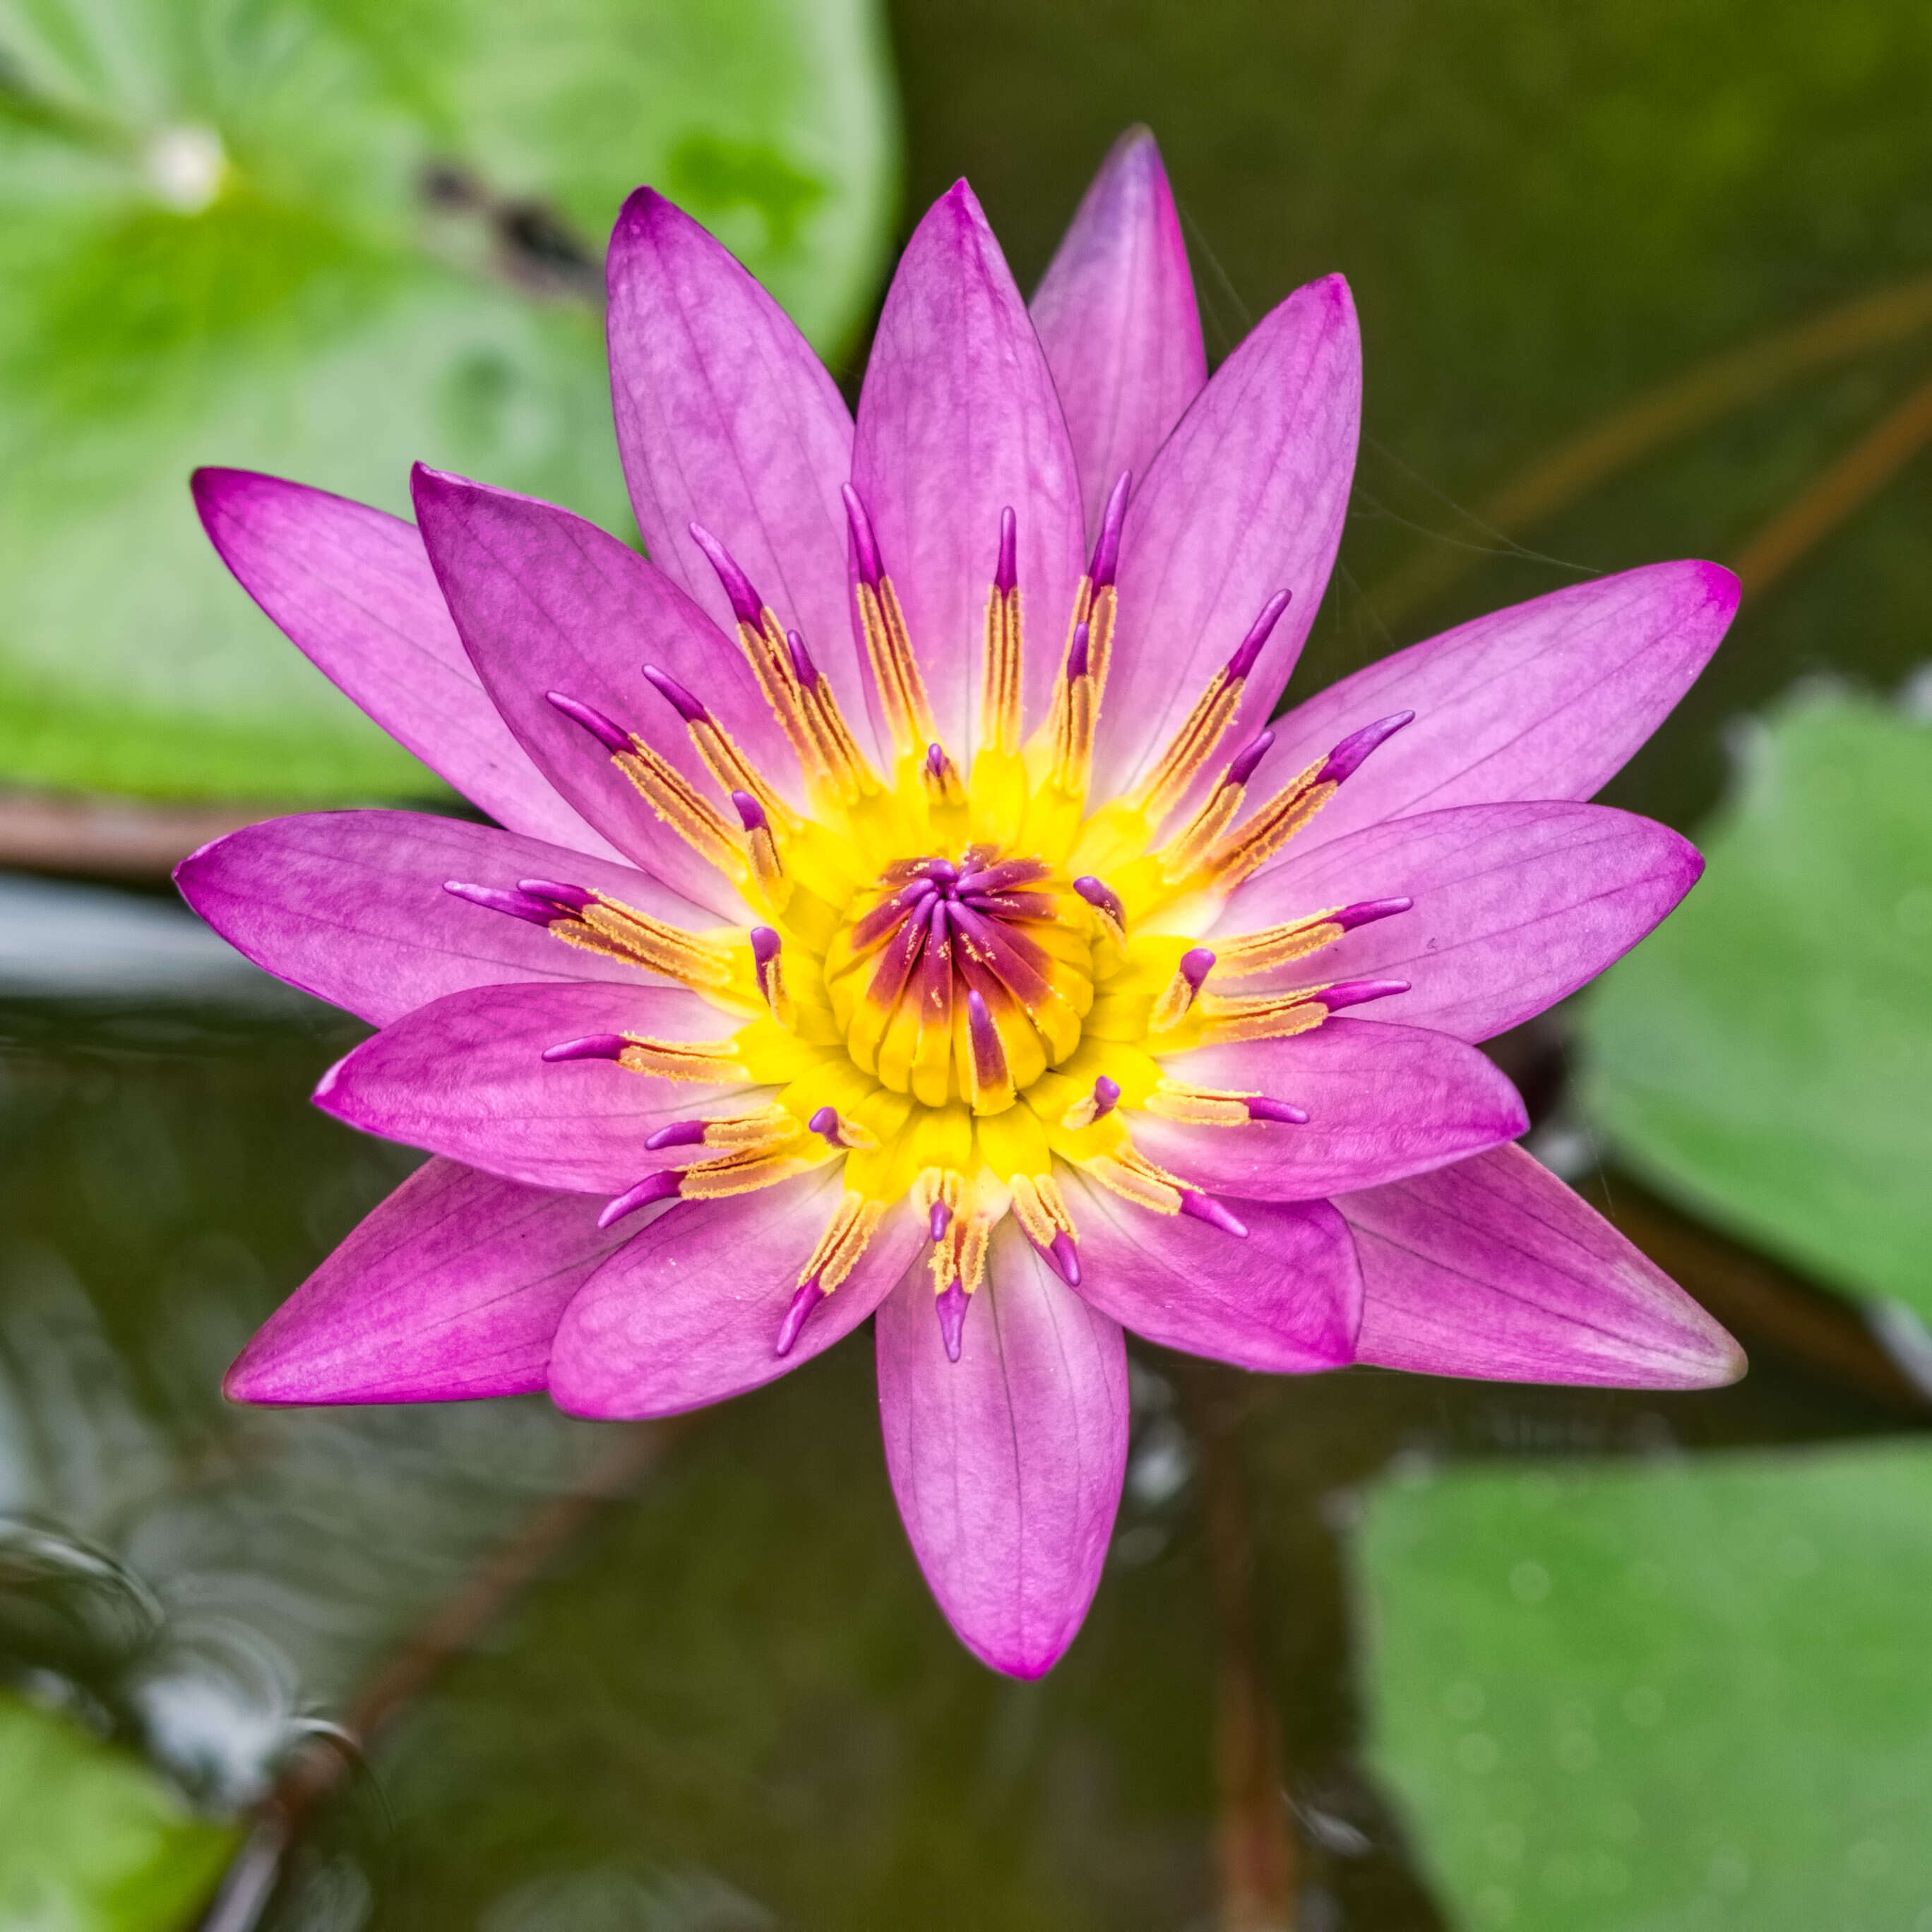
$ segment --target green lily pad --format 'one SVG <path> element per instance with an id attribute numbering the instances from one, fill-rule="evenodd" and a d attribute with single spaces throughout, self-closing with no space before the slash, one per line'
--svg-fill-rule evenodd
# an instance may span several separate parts
<path id="1" fill-rule="evenodd" d="M 1656 1467 L 1466 1474 L 1378 1490 L 1370 1499 L 1356 1557 L 1370 1646 L 1371 1757 L 1408 1810 L 1420 1854 L 1458 1926 L 1544 1932 L 1932 1932 L 1932 1839 L 1923 1829 L 1923 1795 L 1932 1778 L 1932 1458 L 1914 1445 Z"/>
<path id="2" fill-rule="evenodd" d="M 108 10 L 20 0 L 0 8 L 0 782 L 149 794 L 341 800 L 426 790 L 430 781 L 281 641 L 211 555 L 188 501 L 187 473 L 200 462 L 262 468 L 406 512 L 409 464 L 418 458 L 556 500 L 616 530 L 630 524 L 610 422 L 597 294 L 603 238 L 630 188 L 655 181 L 714 227 L 780 295 L 820 347 L 836 351 L 861 318 L 883 265 L 896 169 L 890 84 L 874 0 L 573 0 L 536 10 L 504 0 L 280 0 L 257 8 L 152 0 Z"/>
<path id="3" fill-rule="evenodd" d="M 103 1743 L 70 1720 L 10 1694 L 0 1694 L 0 1922 L 23 1932 L 178 1932 L 211 1894 L 237 1841 L 233 1829 L 195 1818 L 161 1780 L 130 1754 Z"/>
<path id="4" fill-rule="evenodd" d="M 1788 704 L 1748 743 L 1736 795 L 1701 842 L 1709 859 L 1705 879 L 1660 931 L 1608 975 L 1586 1010 L 1584 1105 L 1621 1160 L 1661 1190 L 1843 1288 L 1889 1296 L 1932 1316 L 1932 725 L 1876 700 L 1819 692 Z"/>

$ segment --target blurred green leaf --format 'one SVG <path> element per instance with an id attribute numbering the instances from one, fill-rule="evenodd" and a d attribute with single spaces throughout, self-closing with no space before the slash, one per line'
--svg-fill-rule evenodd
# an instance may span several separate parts
<path id="1" fill-rule="evenodd" d="M 1932 727 L 1874 700 L 1816 694 L 1789 704 L 1748 740 L 1737 794 L 1704 840 L 1707 874 L 1677 914 L 1608 976 L 1586 1010 L 1584 1104 L 1623 1160 L 1660 1190 L 1844 1287 L 1892 1296 L 1932 1316 Z"/>
<path id="2" fill-rule="evenodd" d="M 101 1742 L 72 1722 L 11 1695 L 0 1693 L 0 1922 L 22 1932 L 177 1932 L 212 1891 L 236 1844 L 232 1829 L 194 1819 L 166 1786 L 131 1754 Z"/>
<path id="3" fill-rule="evenodd" d="M 1425 1858 L 1461 1926 L 1600 1932 L 1918 1932 L 1932 1925 L 1932 1840 L 1924 1831 L 1922 1795 L 1932 1775 L 1931 1462 L 1922 1448 L 1888 1448 L 1654 1468 L 1468 1474 L 1376 1492 L 1357 1552 L 1369 1624 L 1373 1760 L 1408 1808 Z"/>
<path id="4" fill-rule="evenodd" d="M 603 240 L 626 192 L 645 179 L 662 185 L 736 248 L 827 352 L 842 346 L 874 290 L 892 212 L 896 160 L 889 75 L 874 0 L 566 0 L 536 9 L 500 0 L 271 0 L 250 8 L 151 0 L 101 10 L 63 0 L 0 0 L 0 780 L 136 793 L 342 799 L 426 790 L 430 781 L 277 638 L 211 555 L 189 505 L 186 475 L 199 462 L 264 468 L 405 512 L 408 465 L 419 458 L 550 498 L 620 531 L 630 522 L 610 431 L 597 301 Z"/>

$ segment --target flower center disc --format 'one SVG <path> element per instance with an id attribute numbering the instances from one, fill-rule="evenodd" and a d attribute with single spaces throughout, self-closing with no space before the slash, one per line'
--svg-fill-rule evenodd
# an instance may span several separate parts
<path id="1" fill-rule="evenodd" d="M 998 1113 L 1046 1070 L 1074 1052 L 1094 993 L 1088 910 L 1055 868 L 1038 859 L 1000 856 L 994 847 L 968 846 L 956 861 L 931 855 L 891 865 L 853 900 L 849 922 L 836 937 L 825 960 L 826 992 L 854 1061 L 883 1085 L 934 1107 L 963 1100 L 977 1114 Z"/>

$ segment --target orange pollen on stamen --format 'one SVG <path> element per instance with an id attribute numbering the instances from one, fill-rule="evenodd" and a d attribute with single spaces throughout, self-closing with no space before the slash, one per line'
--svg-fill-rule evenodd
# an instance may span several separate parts
<path id="1" fill-rule="evenodd" d="M 829 1294 L 850 1274 L 864 1253 L 885 1214 L 886 1202 L 848 1190 L 831 1222 L 798 1275 L 799 1285 L 814 1281 L 821 1294 Z"/>

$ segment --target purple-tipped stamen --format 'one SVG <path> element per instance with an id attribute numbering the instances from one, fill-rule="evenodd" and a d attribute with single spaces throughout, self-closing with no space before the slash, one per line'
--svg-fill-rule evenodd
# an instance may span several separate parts
<path id="1" fill-rule="evenodd" d="M 943 1199 L 935 1199 L 928 1214 L 929 1238 L 935 1244 L 944 1239 L 952 1219 L 952 1210 Z"/>
<path id="2" fill-rule="evenodd" d="M 782 946 L 782 938 L 776 930 L 767 926 L 758 926 L 751 929 L 749 940 L 755 964 L 760 968 L 767 967 L 779 956 Z"/>
<path id="3" fill-rule="evenodd" d="M 1289 1103 L 1264 1096 L 1248 1096 L 1244 1102 L 1251 1119 L 1276 1124 L 1298 1125 L 1306 1124 L 1310 1117 L 1304 1109 Z"/>
<path id="4" fill-rule="evenodd" d="M 1036 860 L 1006 860 L 992 866 L 954 876 L 953 890 L 958 895 L 1000 893 L 1017 886 L 1036 883 L 1050 875 L 1050 868 Z"/>
<path id="5" fill-rule="evenodd" d="M 444 882 L 444 891 L 476 905 L 537 925 L 548 926 L 564 914 L 559 908 L 520 890 L 512 891 L 450 879 Z"/>
<path id="6" fill-rule="evenodd" d="M 796 677 L 801 687 L 808 690 L 816 685 L 819 675 L 801 634 L 796 629 L 787 631 L 786 639 L 791 664 Z"/>
<path id="7" fill-rule="evenodd" d="M 926 770 L 935 782 L 943 778 L 947 766 L 947 758 L 942 746 L 937 742 L 928 743 L 925 760 Z"/>
<path id="8" fill-rule="evenodd" d="M 623 1053 L 636 1042 L 624 1036 L 605 1033 L 573 1040 L 543 1049 L 542 1058 L 547 1062 L 554 1064 L 588 1059 L 620 1060 Z"/>
<path id="9" fill-rule="evenodd" d="M 554 691 L 545 693 L 548 701 L 557 710 L 597 739 L 606 750 L 614 754 L 631 752 L 634 748 L 632 736 L 603 713 L 562 693 Z"/>
<path id="10" fill-rule="evenodd" d="M 1383 742 L 1412 722 L 1416 714 L 1413 710 L 1406 710 L 1375 722 L 1348 736 L 1336 746 L 1315 777 L 1314 783 L 1340 782 L 1349 777 Z"/>
<path id="11" fill-rule="evenodd" d="M 1098 1120 L 1112 1112 L 1119 1103 L 1121 1091 L 1119 1084 L 1105 1075 L 1096 1077 L 1093 1090 L 1094 1118 Z"/>
<path id="12" fill-rule="evenodd" d="M 688 525 L 689 534 L 706 558 L 718 577 L 738 621 L 758 626 L 761 621 L 762 601 L 746 575 L 722 544 L 694 520 Z"/>
<path id="13" fill-rule="evenodd" d="M 652 665 L 646 664 L 642 668 L 644 677 L 671 705 L 684 722 L 689 724 L 709 722 L 709 712 L 701 702 L 674 679 Z"/>
<path id="14" fill-rule="evenodd" d="M 1209 949 L 1201 947 L 1191 950 L 1183 956 L 1178 964 L 1178 973 L 1195 994 L 1198 993 L 1203 983 L 1216 963 L 1216 954 Z"/>
<path id="15" fill-rule="evenodd" d="M 1408 896 L 1396 896 L 1378 900 L 1359 902 L 1346 906 L 1332 915 L 1332 922 L 1347 931 L 1411 910 L 1414 902 Z"/>
<path id="16" fill-rule="evenodd" d="M 832 1148 L 844 1149 L 848 1146 L 840 1130 L 840 1119 L 836 1108 L 827 1104 L 816 1110 L 806 1123 L 810 1131 L 820 1136 Z"/>
<path id="17" fill-rule="evenodd" d="M 842 495 L 847 512 L 852 553 L 852 565 L 860 580 L 875 590 L 884 573 L 877 540 L 865 507 L 854 488 L 848 483 L 842 486 Z"/>
<path id="18" fill-rule="evenodd" d="M 679 1172 L 666 1169 L 651 1174 L 625 1192 L 614 1198 L 599 1214 L 596 1224 L 601 1230 L 644 1207 L 676 1197 L 680 1193 L 682 1176 Z"/>
<path id="19" fill-rule="evenodd" d="M 1016 538 L 1016 518 L 1012 508 L 1006 507 L 1001 510 L 999 548 L 994 582 L 995 590 L 1003 596 L 1012 592 L 1017 585 Z"/>
<path id="20" fill-rule="evenodd" d="M 935 1309 L 944 1348 L 949 1361 L 956 1364 L 961 1358 L 964 1322 L 970 1298 L 956 1278 L 935 1298 Z"/>
<path id="21" fill-rule="evenodd" d="M 1064 674 L 1070 682 L 1088 674 L 1090 626 L 1084 620 L 1076 626 L 1067 652 Z"/>
<path id="22" fill-rule="evenodd" d="M 1084 875 L 1072 880 L 1075 890 L 1084 901 L 1108 915 L 1118 925 L 1125 928 L 1124 906 L 1118 895 L 1095 876 Z"/>
<path id="23" fill-rule="evenodd" d="M 961 875 L 955 862 L 943 858 L 935 858 L 922 862 L 922 875 L 943 888 L 956 888 Z"/>
<path id="24" fill-rule="evenodd" d="M 1180 1212 L 1204 1222 L 1234 1237 L 1245 1238 L 1249 1230 L 1222 1203 L 1210 1196 L 1194 1190 L 1184 1190 L 1180 1193 Z"/>
<path id="25" fill-rule="evenodd" d="M 744 830 L 748 834 L 769 829 L 769 821 L 763 806 L 752 794 L 741 790 L 734 790 L 730 794 L 730 801 L 736 811 Z"/>
<path id="26" fill-rule="evenodd" d="M 782 1358 L 789 1355 L 809 1316 L 826 1297 L 815 1276 L 800 1286 L 790 1301 L 776 1339 L 775 1352 Z"/>
<path id="27" fill-rule="evenodd" d="M 1275 735 L 1271 730 L 1264 730 L 1231 760 L 1223 781 L 1224 784 L 1237 788 L 1246 786 L 1274 741 Z"/>
<path id="28" fill-rule="evenodd" d="M 1411 982 L 1404 980 L 1365 979 L 1342 982 L 1307 995 L 1309 999 L 1327 1006 L 1331 1012 L 1341 1008 L 1360 1004 L 1410 991 Z"/>
<path id="29" fill-rule="evenodd" d="M 656 1152 L 669 1148 L 700 1144 L 704 1142 L 708 1123 L 702 1120 L 692 1119 L 671 1123 L 648 1136 L 644 1144 L 646 1150 Z"/>
<path id="30" fill-rule="evenodd" d="M 980 992 L 975 988 L 968 991 L 967 999 L 968 1034 L 976 1085 L 983 1090 L 998 1087 L 1007 1078 L 1009 1071 L 998 1029 Z"/>
<path id="31" fill-rule="evenodd" d="M 1106 501 L 1088 574 L 1092 587 L 1096 592 L 1113 584 L 1116 577 L 1122 524 L 1132 480 L 1132 472 L 1124 470 L 1116 481 Z"/>
<path id="32" fill-rule="evenodd" d="M 1062 1230 L 1056 1232 L 1049 1246 L 1038 1250 L 1068 1287 L 1078 1288 L 1082 1279 L 1077 1244 L 1073 1237 Z"/>
<path id="33" fill-rule="evenodd" d="M 578 913 L 597 902 L 598 895 L 587 888 L 565 883 L 539 879 L 526 879 L 518 881 L 518 891 L 553 902 L 556 907 Z"/>
<path id="34" fill-rule="evenodd" d="M 1227 664 L 1225 675 L 1231 681 L 1246 679 L 1252 672 L 1262 650 L 1291 600 L 1292 592 L 1284 589 L 1274 593 L 1265 604 Z"/>

